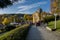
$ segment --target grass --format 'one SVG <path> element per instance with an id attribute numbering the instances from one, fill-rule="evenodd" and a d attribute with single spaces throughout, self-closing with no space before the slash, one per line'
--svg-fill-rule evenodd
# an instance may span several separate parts
<path id="1" fill-rule="evenodd" d="M 19 40 L 17 39 L 21 40 L 20 39 L 22 40 L 26 34 L 25 34 L 28 29 L 29 24 L 25 24 L 20 27 L 14 29 L 8 32 L 7 32 L 0 36 L 0 40 Z"/>
<path id="2" fill-rule="evenodd" d="M 50 23 L 49 21 L 48 28 L 49 26 L 52 30 L 54 28 L 55 22 L 56 21 L 51 21 Z M 60 20 L 57 20 L 56 22 L 56 26 L 57 30 L 60 30 Z"/>

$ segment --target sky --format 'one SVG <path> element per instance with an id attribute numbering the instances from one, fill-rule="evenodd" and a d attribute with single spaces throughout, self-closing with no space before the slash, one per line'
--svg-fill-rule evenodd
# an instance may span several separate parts
<path id="1" fill-rule="evenodd" d="M 4 13 L 9 14 L 15 13 L 15 14 L 19 13 L 26 14 L 32 14 L 40 8 L 44 11 L 46 12 L 50 12 L 50 0 L 23 0 L 13 3 L 13 5 L 9 6 L 6 8 L 0 9 L 0 14 L 6 14 Z"/>

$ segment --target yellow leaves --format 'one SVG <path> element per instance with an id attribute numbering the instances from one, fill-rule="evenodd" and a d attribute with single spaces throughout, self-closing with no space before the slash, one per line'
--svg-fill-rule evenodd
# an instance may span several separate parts
<path id="1" fill-rule="evenodd" d="M 9 19 L 8 18 L 4 18 L 3 22 L 1 23 L 4 25 L 8 24 L 9 23 Z"/>
<path id="2" fill-rule="evenodd" d="M 57 7 L 57 2 L 53 2 L 52 6 L 53 4 L 53 7 Z"/>
<path id="3" fill-rule="evenodd" d="M 25 14 L 24 17 L 25 18 L 28 16 Z"/>
<path id="4" fill-rule="evenodd" d="M 59 13 L 60 11 L 58 8 L 56 11 L 56 13 Z"/>
<path id="5" fill-rule="evenodd" d="M 27 14 L 25 14 L 24 17 L 25 20 L 28 19 L 29 15 Z"/>
<path id="6" fill-rule="evenodd" d="M 25 20 L 30 20 L 28 21 L 32 20 L 32 16 L 31 16 L 27 14 L 25 14 L 24 17 Z"/>

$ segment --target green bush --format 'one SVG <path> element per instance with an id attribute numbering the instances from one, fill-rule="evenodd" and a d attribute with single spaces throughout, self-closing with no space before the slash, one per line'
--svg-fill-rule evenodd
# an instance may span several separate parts
<path id="1" fill-rule="evenodd" d="M 49 21 L 48 28 L 49 26 L 52 30 L 53 29 L 55 25 L 55 21 L 51 21 L 50 23 Z M 56 23 L 56 28 L 59 29 L 60 29 L 60 20 L 57 20 Z"/>
<path id="2" fill-rule="evenodd" d="M 22 26 L 14 29 L 8 32 L 7 32 L 0 36 L 0 40 L 24 40 L 27 34 L 29 27 L 29 26 L 30 25 L 26 24 Z"/>
<path id="3" fill-rule="evenodd" d="M 6 31 L 9 31 L 17 27 L 14 25 L 7 25 L 5 28 Z"/>
<path id="4" fill-rule="evenodd" d="M 51 16 L 46 16 L 43 21 L 45 22 L 43 23 L 47 23 L 55 20 L 55 16 L 53 15 Z M 57 21 L 59 18 L 59 16 L 57 16 Z"/>

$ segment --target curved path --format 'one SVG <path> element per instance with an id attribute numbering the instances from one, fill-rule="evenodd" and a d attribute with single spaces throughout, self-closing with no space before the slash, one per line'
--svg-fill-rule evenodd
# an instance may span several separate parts
<path id="1" fill-rule="evenodd" d="M 27 36 L 26 40 L 59 40 L 58 37 L 55 36 L 51 31 L 47 31 L 44 27 L 40 27 L 32 26 Z"/>

